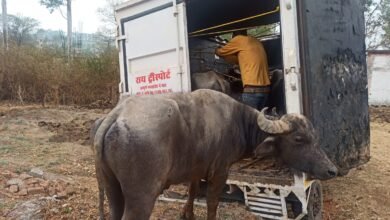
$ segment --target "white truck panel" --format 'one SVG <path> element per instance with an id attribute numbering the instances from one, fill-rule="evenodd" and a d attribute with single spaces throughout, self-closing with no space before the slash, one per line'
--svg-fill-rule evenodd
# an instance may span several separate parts
<path id="1" fill-rule="evenodd" d="M 168 8 L 145 16 L 140 19 L 136 19 L 125 23 L 125 29 L 130 31 L 126 32 L 127 46 L 127 56 L 129 60 L 138 59 L 146 56 L 150 54 L 154 54 L 170 50 L 176 48 L 177 41 L 176 40 L 176 18 L 172 14 L 172 8 Z"/>
<path id="2" fill-rule="evenodd" d="M 128 1 L 120 5 L 116 8 L 116 19 L 120 19 L 140 14 L 151 9 L 167 4 L 172 2 L 172 0 L 136 0 L 134 1 Z"/>
<path id="3" fill-rule="evenodd" d="M 189 72 L 189 59 L 185 9 L 183 3 L 175 5 L 173 1 L 160 0 L 150 1 L 146 0 L 144 1 L 135 1 L 122 5 L 122 8 L 117 8 L 117 18 L 120 25 L 120 34 L 119 39 L 121 73 L 121 85 L 125 88 L 121 90 L 121 94 L 140 95 L 157 94 L 175 92 L 187 92 L 191 90 Z"/>

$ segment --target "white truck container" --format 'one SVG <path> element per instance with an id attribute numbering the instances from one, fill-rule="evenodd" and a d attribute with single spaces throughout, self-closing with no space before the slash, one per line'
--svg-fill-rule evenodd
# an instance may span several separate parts
<path id="1" fill-rule="evenodd" d="M 117 45 L 119 52 L 121 81 L 119 86 L 121 95 L 150 95 L 177 92 L 191 92 L 191 69 L 197 69 L 192 54 L 196 53 L 193 41 L 199 40 L 206 41 L 211 38 L 237 30 L 249 29 L 275 23 L 280 32 L 272 41 L 264 41 L 270 67 L 279 68 L 283 73 L 283 85 L 280 91 L 283 95 L 278 99 L 283 113 L 301 113 L 310 118 L 319 133 L 321 146 L 332 160 L 344 171 L 369 161 L 369 131 L 368 108 L 367 76 L 365 56 L 363 5 L 361 1 L 336 0 L 332 1 L 289 0 L 270 0 L 266 1 L 250 0 L 243 1 L 229 0 L 132 0 L 117 6 L 116 17 L 118 28 Z M 322 197 L 319 181 L 306 181 L 305 174 L 290 175 L 279 177 L 277 172 L 271 177 L 265 178 L 252 170 L 244 170 L 251 166 L 251 162 L 249 164 L 233 169 L 227 183 L 231 188 L 238 188 L 243 202 L 253 213 L 267 219 L 319 219 L 321 215 Z M 207 60 L 215 64 L 214 57 L 213 53 Z M 162 200 L 179 200 L 161 196 Z M 210 47 L 209 54 L 215 49 Z"/>
<path id="2" fill-rule="evenodd" d="M 120 51 L 121 77 L 121 81 L 120 90 L 121 94 L 139 95 L 148 94 L 157 94 L 175 92 L 187 92 L 191 91 L 190 78 L 189 55 L 185 8 L 183 3 L 176 5 L 176 2 L 161 0 L 155 1 L 131 1 L 124 4 L 117 11 L 117 19 L 119 19 L 120 28 L 119 47 Z"/>

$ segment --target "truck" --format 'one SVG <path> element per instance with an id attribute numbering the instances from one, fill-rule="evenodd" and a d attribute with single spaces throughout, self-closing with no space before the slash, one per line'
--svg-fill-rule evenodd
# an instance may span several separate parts
<path id="1" fill-rule="evenodd" d="M 192 92 L 191 77 L 194 73 L 211 70 L 226 76 L 232 84 L 240 85 L 239 79 L 232 74 L 234 67 L 215 56 L 214 49 L 235 30 L 248 30 L 265 45 L 270 71 L 277 70 L 282 73 L 282 86 L 275 87 L 277 95 L 271 95 L 273 105 L 282 113 L 296 113 L 303 114 L 311 120 L 319 134 L 321 147 L 341 170 L 346 172 L 351 169 L 367 162 L 370 157 L 370 144 L 366 56 L 365 45 L 364 10 L 363 1 L 341 0 L 312 1 L 308 0 L 269 0 L 265 1 L 251 0 L 242 1 L 227 0 L 130 0 L 119 5 L 115 12 L 118 29 L 116 41 L 119 53 L 120 69 L 120 78 L 119 91 L 121 95 L 149 95 L 186 92 Z M 254 214 L 267 219 L 321 219 L 322 199 L 322 191 L 320 182 L 316 180 L 309 180 L 305 174 L 292 172 L 271 162 L 245 160 L 233 166 L 227 182 L 227 190 L 222 197 L 236 201 L 240 201 Z M 173 197 L 164 193 L 159 199 L 167 201 L 182 201 L 185 197 Z M 236 86 L 238 94 L 241 86 Z"/>

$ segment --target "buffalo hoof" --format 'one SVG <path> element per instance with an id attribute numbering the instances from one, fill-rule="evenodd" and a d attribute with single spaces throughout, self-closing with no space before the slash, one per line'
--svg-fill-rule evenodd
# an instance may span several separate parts
<path id="1" fill-rule="evenodd" d="M 195 220 L 194 214 L 192 213 L 184 212 L 186 213 L 182 213 L 180 217 L 180 220 Z"/>

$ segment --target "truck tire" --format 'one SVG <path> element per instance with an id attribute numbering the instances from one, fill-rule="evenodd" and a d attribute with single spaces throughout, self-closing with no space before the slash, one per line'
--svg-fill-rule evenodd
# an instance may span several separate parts
<path id="1" fill-rule="evenodd" d="M 308 196 L 308 198 L 309 196 L 307 209 L 308 213 L 303 219 L 308 220 L 322 220 L 323 199 L 323 198 L 321 181 L 314 181 L 311 186 L 310 193 Z"/>

